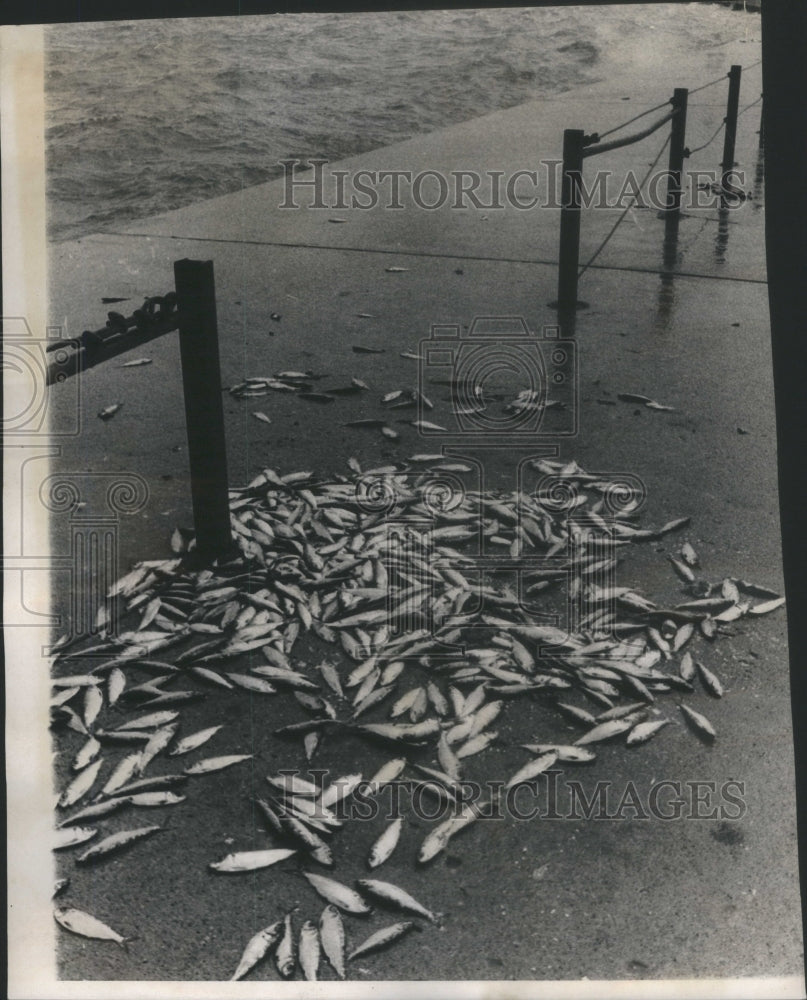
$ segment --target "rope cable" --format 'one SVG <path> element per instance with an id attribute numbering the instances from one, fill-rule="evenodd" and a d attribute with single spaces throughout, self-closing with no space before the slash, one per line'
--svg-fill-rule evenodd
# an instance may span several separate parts
<path id="1" fill-rule="evenodd" d="M 633 206 L 636 196 L 634 195 L 631 201 L 622 212 L 616 222 L 600 245 L 578 273 L 578 278 L 584 274 L 586 270 L 590 267 L 613 236 L 617 229 Z M 658 152 L 641 182 L 636 195 L 640 195 L 644 186 L 652 173 L 663 153 L 671 141 L 671 136 L 668 136 Z"/>

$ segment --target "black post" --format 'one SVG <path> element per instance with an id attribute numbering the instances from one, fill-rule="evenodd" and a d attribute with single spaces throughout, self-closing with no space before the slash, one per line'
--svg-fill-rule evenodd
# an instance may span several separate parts
<path id="1" fill-rule="evenodd" d="M 726 117 L 723 156 L 721 167 L 722 173 L 720 186 L 725 187 L 727 183 L 727 176 L 734 166 L 739 99 L 742 68 L 740 65 L 732 65 L 729 74 L 729 86 Z"/>
<path id="2" fill-rule="evenodd" d="M 230 525 L 226 455 L 221 386 L 213 262 L 184 259 L 175 262 L 174 268 L 179 318 L 180 348 L 189 453 L 192 498 L 198 555 L 204 559 L 212 559 L 228 554 L 233 547 Z"/>
<path id="3" fill-rule="evenodd" d="M 564 132 L 563 152 L 561 212 L 557 306 L 559 310 L 574 311 L 577 306 L 580 228 L 580 184 L 582 176 L 584 131 L 567 128 Z"/>
<path id="4" fill-rule="evenodd" d="M 688 99 L 688 88 L 675 88 L 671 104 L 675 113 L 671 123 L 671 133 L 668 169 L 668 181 L 666 203 L 666 210 L 668 219 L 680 213 L 681 199 L 683 188 L 682 182 L 685 151 L 686 120 Z"/>

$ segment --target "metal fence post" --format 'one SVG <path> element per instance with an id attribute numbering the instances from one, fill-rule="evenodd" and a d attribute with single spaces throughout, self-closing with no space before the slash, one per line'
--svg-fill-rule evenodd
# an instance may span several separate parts
<path id="1" fill-rule="evenodd" d="M 721 166 L 721 188 L 726 186 L 728 173 L 733 170 L 734 163 L 739 101 L 742 67 L 738 65 L 732 65 L 729 74 L 729 86 L 725 127 L 723 156 Z"/>
<path id="2" fill-rule="evenodd" d="M 581 208 L 580 203 L 580 186 L 583 162 L 584 130 L 566 129 L 564 133 L 563 148 L 562 185 L 557 308 L 561 310 L 575 310 L 577 305 L 577 297 Z"/>
<path id="3" fill-rule="evenodd" d="M 676 88 L 673 93 L 672 102 L 674 114 L 671 125 L 670 151 L 668 169 L 668 181 L 666 203 L 666 211 L 669 217 L 680 214 L 681 200 L 683 188 L 682 180 L 685 151 L 685 142 L 688 89 L 684 88 Z"/>
<path id="4" fill-rule="evenodd" d="M 217 325 L 213 262 L 184 259 L 174 262 L 175 283 L 179 318 L 179 337 L 189 453 L 192 499 L 198 556 L 204 559 L 213 559 L 231 553 L 233 546 L 230 524 L 227 472 Z"/>

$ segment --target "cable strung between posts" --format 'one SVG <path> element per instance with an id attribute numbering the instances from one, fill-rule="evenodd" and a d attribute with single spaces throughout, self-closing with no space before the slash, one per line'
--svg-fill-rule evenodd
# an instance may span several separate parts
<path id="1" fill-rule="evenodd" d="M 647 115 L 659 110 L 669 105 L 670 99 L 654 107 L 647 109 L 621 124 L 601 133 L 597 133 L 598 141 L 602 140 L 606 136 L 618 131 Z"/>
<path id="2" fill-rule="evenodd" d="M 686 148 L 683 155 L 687 158 L 704 149 L 713 142 L 724 128 L 726 123 L 725 117 L 709 140 L 701 145 L 692 149 Z"/>
<path id="3" fill-rule="evenodd" d="M 619 226 L 633 206 L 633 201 L 626 206 L 626 207 L 616 222 L 603 241 L 591 257 L 583 266 L 578 273 L 578 278 L 582 276 L 585 272 L 592 264 L 610 240 Z M 640 195 L 644 186 L 652 173 L 663 153 L 671 141 L 671 134 L 666 139 L 641 182 L 637 194 Z"/>
<path id="4" fill-rule="evenodd" d="M 760 103 L 763 99 L 764 95 L 760 94 L 759 98 L 747 105 L 741 110 L 739 111 L 737 116 L 738 118 L 748 110 Z"/>
<path id="5" fill-rule="evenodd" d="M 691 96 L 717 84 L 724 81 L 728 78 L 729 74 L 726 74 L 721 77 L 707 83 L 699 87 L 688 91 L 688 95 Z"/>

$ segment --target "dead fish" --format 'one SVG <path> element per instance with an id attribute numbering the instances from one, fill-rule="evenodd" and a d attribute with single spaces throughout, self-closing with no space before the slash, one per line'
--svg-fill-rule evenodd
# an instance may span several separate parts
<path id="1" fill-rule="evenodd" d="M 679 578 L 685 582 L 693 583 L 695 579 L 694 574 L 688 565 L 672 556 L 673 555 L 668 555 L 669 560 Z"/>
<path id="2" fill-rule="evenodd" d="M 268 424 L 272 424 L 271 418 L 261 411 L 253 411 L 252 416 L 256 419 L 264 423 Z"/>
<path id="3" fill-rule="evenodd" d="M 322 947 L 328 961 L 340 979 L 345 979 L 345 950 L 346 938 L 344 924 L 338 909 L 333 904 L 329 904 L 324 909 L 320 917 L 319 926 L 319 934 Z"/>
<path id="4" fill-rule="evenodd" d="M 706 690 L 716 698 L 722 697 L 724 692 L 723 686 L 717 676 L 711 671 L 700 661 L 696 661 L 696 666 L 702 682 Z"/>
<path id="5" fill-rule="evenodd" d="M 51 849 L 55 851 L 67 849 L 82 844 L 95 837 L 98 833 L 97 828 L 91 828 L 70 826 L 58 829 Z"/>
<path id="6" fill-rule="evenodd" d="M 63 878 L 55 881 L 51 898 L 54 898 L 64 892 L 70 884 L 70 878 Z"/>
<path id="7" fill-rule="evenodd" d="M 687 721 L 698 735 L 707 742 L 713 741 L 716 737 L 716 732 L 710 721 L 703 715 L 685 705 L 680 704 L 679 708 Z"/>
<path id="8" fill-rule="evenodd" d="M 694 679 L 696 672 L 695 662 L 691 654 L 688 652 L 683 655 L 679 668 L 679 674 L 682 679 L 690 683 Z"/>
<path id="9" fill-rule="evenodd" d="M 67 808 L 73 805 L 85 796 L 94 784 L 103 762 L 101 758 L 84 768 L 63 792 L 58 801 L 59 808 Z"/>
<path id="10" fill-rule="evenodd" d="M 384 424 L 380 429 L 382 434 L 386 437 L 391 440 L 400 440 L 400 434 L 392 428 Z"/>
<path id="11" fill-rule="evenodd" d="M 65 929 L 78 935 L 94 939 L 114 941 L 124 947 L 128 940 L 97 918 L 85 912 L 72 907 L 54 908 L 54 919 Z"/>
<path id="12" fill-rule="evenodd" d="M 415 420 L 410 422 L 412 426 L 421 431 L 446 431 L 445 427 L 436 424 L 429 421 L 421 420 Z"/>
<path id="13" fill-rule="evenodd" d="M 360 419 L 347 422 L 344 426 L 355 428 L 361 428 L 376 429 L 381 427 L 385 424 L 383 420 L 370 418 Z"/>
<path id="14" fill-rule="evenodd" d="M 654 736 L 658 731 L 670 722 L 666 719 L 656 720 L 642 722 L 633 727 L 629 733 L 626 742 L 628 746 L 634 746 L 642 744 L 646 742 Z"/>
<path id="15" fill-rule="evenodd" d="M 102 794 L 109 795 L 117 791 L 139 773 L 141 760 L 141 754 L 137 752 L 122 758 L 102 788 Z"/>
<path id="16" fill-rule="evenodd" d="M 696 551 L 689 542 L 684 542 L 679 551 L 682 560 L 690 567 L 697 567 L 699 564 L 699 558 Z"/>
<path id="17" fill-rule="evenodd" d="M 385 353 L 384 349 L 371 348 L 358 345 L 353 345 L 352 348 L 353 352 L 359 354 L 378 354 Z"/>
<path id="18" fill-rule="evenodd" d="M 371 847 L 368 858 L 368 864 L 370 868 L 376 868 L 385 862 L 392 854 L 399 841 L 403 825 L 403 817 L 398 817 L 391 822 Z"/>
<path id="19" fill-rule="evenodd" d="M 384 269 L 388 273 L 401 273 L 406 272 L 410 269 L 404 267 L 398 266 L 391 266 Z"/>
<path id="20" fill-rule="evenodd" d="M 228 755 L 204 759 L 186 768 L 184 773 L 187 775 L 195 775 L 211 773 L 229 767 L 247 760 L 253 759 L 253 754 L 247 755 Z"/>
<path id="21" fill-rule="evenodd" d="M 101 750 L 101 745 L 99 741 L 91 736 L 78 752 L 75 757 L 71 765 L 71 769 L 75 771 L 81 770 L 96 759 Z"/>
<path id="22" fill-rule="evenodd" d="M 348 960 L 352 960 L 360 956 L 383 947 L 397 940 L 412 930 L 417 928 L 417 924 L 413 921 L 404 921 L 382 928 L 371 935 L 348 955 Z"/>
<path id="23" fill-rule="evenodd" d="M 578 707 L 570 704 L 557 702 L 557 707 L 566 715 L 574 721 L 578 722 L 584 725 L 594 725 L 595 721 L 595 717 L 584 709 Z"/>
<path id="24" fill-rule="evenodd" d="M 132 729 L 138 730 L 162 727 L 176 720 L 179 716 L 179 712 L 175 711 L 162 711 L 137 717 L 126 722 L 117 727 L 113 732 L 125 731 Z"/>
<path id="25" fill-rule="evenodd" d="M 276 948 L 275 961 L 278 971 L 283 978 L 287 978 L 292 975 L 296 964 L 292 914 L 290 911 L 284 919 L 282 937 Z"/>
<path id="26" fill-rule="evenodd" d="M 675 408 L 671 406 L 659 403 L 655 400 L 651 400 L 644 404 L 646 408 L 658 411 L 672 412 Z"/>
<path id="27" fill-rule="evenodd" d="M 785 604 L 785 597 L 780 597 L 778 598 L 748 607 L 748 614 L 760 615 L 769 613 L 777 609 Z"/>
<path id="28" fill-rule="evenodd" d="M 348 796 L 362 783 L 362 773 L 357 773 L 335 779 L 322 793 L 319 800 L 321 806 L 327 808 L 334 805 Z"/>
<path id="29" fill-rule="evenodd" d="M 421 742 L 429 737 L 437 734 L 440 730 L 440 723 L 435 719 L 429 719 L 419 723 L 409 724 L 362 724 L 355 727 L 357 731 L 381 738 L 394 741 Z"/>
<path id="30" fill-rule="evenodd" d="M 472 737 L 459 747 L 456 753 L 456 757 L 460 760 L 481 752 L 485 749 L 498 738 L 498 732 L 483 732 Z"/>
<path id="31" fill-rule="evenodd" d="M 79 865 L 99 858 L 149 836 L 163 829 L 159 824 L 145 827 L 119 831 L 105 838 L 79 856 L 76 861 Z"/>
<path id="32" fill-rule="evenodd" d="M 283 920 L 276 922 L 261 930 L 250 939 L 245 948 L 238 965 L 230 981 L 237 981 L 245 975 L 259 962 L 263 959 L 280 938 Z"/>
<path id="33" fill-rule="evenodd" d="M 592 751 L 585 748 L 572 745 L 548 744 L 522 744 L 523 748 L 535 754 L 541 754 L 554 753 L 558 763 L 587 763 L 596 759 L 596 754 Z"/>
<path id="34" fill-rule="evenodd" d="M 653 402 L 651 398 L 640 394 L 628 393 L 618 393 L 617 398 L 622 401 L 634 403 L 645 404 Z"/>
<path id="35" fill-rule="evenodd" d="M 138 807 L 161 807 L 178 804 L 186 800 L 185 796 L 178 795 L 169 791 L 148 791 L 129 795 L 126 797 L 130 805 Z"/>
<path id="36" fill-rule="evenodd" d="M 574 742 L 578 746 L 601 741 L 613 738 L 627 731 L 632 728 L 634 721 L 627 718 L 621 719 L 613 719 L 598 725 Z"/>
<path id="37" fill-rule="evenodd" d="M 244 852 L 238 852 L 230 854 L 218 862 L 210 863 L 208 867 L 212 870 L 223 873 L 239 873 L 268 867 L 287 859 L 297 853 L 294 849 L 269 849 Z"/>
<path id="38" fill-rule="evenodd" d="M 526 764 L 513 775 L 505 785 L 505 790 L 509 789 L 521 783 L 530 781 L 553 766 L 558 761 L 558 754 L 552 750 L 543 754 Z"/>
<path id="39" fill-rule="evenodd" d="M 407 762 L 405 758 L 395 758 L 384 764 L 368 781 L 368 794 L 375 794 L 385 785 L 395 780 L 402 774 Z"/>
<path id="40" fill-rule="evenodd" d="M 232 672 L 227 672 L 226 675 L 229 680 L 238 687 L 256 693 L 270 695 L 277 693 L 277 689 L 267 681 L 262 678 L 256 677 L 249 675 Z"/>
<path id="41" fill-rule="evenodd" d="M 97 415 L 100 419 L 106 421 L 112 418 L 122 407 L 123 403 L 115 403 L 99 411 Z"/>
<path id="42" fill-rule="evenodd" d="M 407 892 L 394 884 L 373 879 L 360 879 L 356 882 L 362 890 L 388 903 L 392 903 L 400 908 L 414 912 L 420 915 L 434 923 L 438 923 L 438 915 L 425 907 Z"/>
<path id="43" fill-rule="evenodd" d="M 169 752 L 169 756 L 175 756 L 182 755 L 200 747 L 208 741 L 219 731 L 224 727 L 221 725 L 217 725 L 200 730 L 181 739 L 176 744 Z"/>
<path id="44" fill-rule="evenodd" d="M 320 796 L 321 792 L 319 787 L 314 783 L 302 778 L 295 774 L 284 774 L 280 774 L 266 777 L 267 782 L 274 787 L 292 796 L 302 796 L 310 798 L 316 798 Z"/>
<path id="45" fill-rule="evenodd" d="M 339 882 L 321 875 L 303 871 L 302 874 L 321 897 L 341 910 L 353 914 L 365 914 L 370 913 L 371 909 L 358 893 Z"/>
<path id="46" fill-rule="evenodd" d="M 308 919 L 303 925 L 301 929 L 299 943 L 299 964 L 307 981 L 317 981 L 317 976 L 320 960 L 320 944 L 318 931 L 316 925 Z"/>

